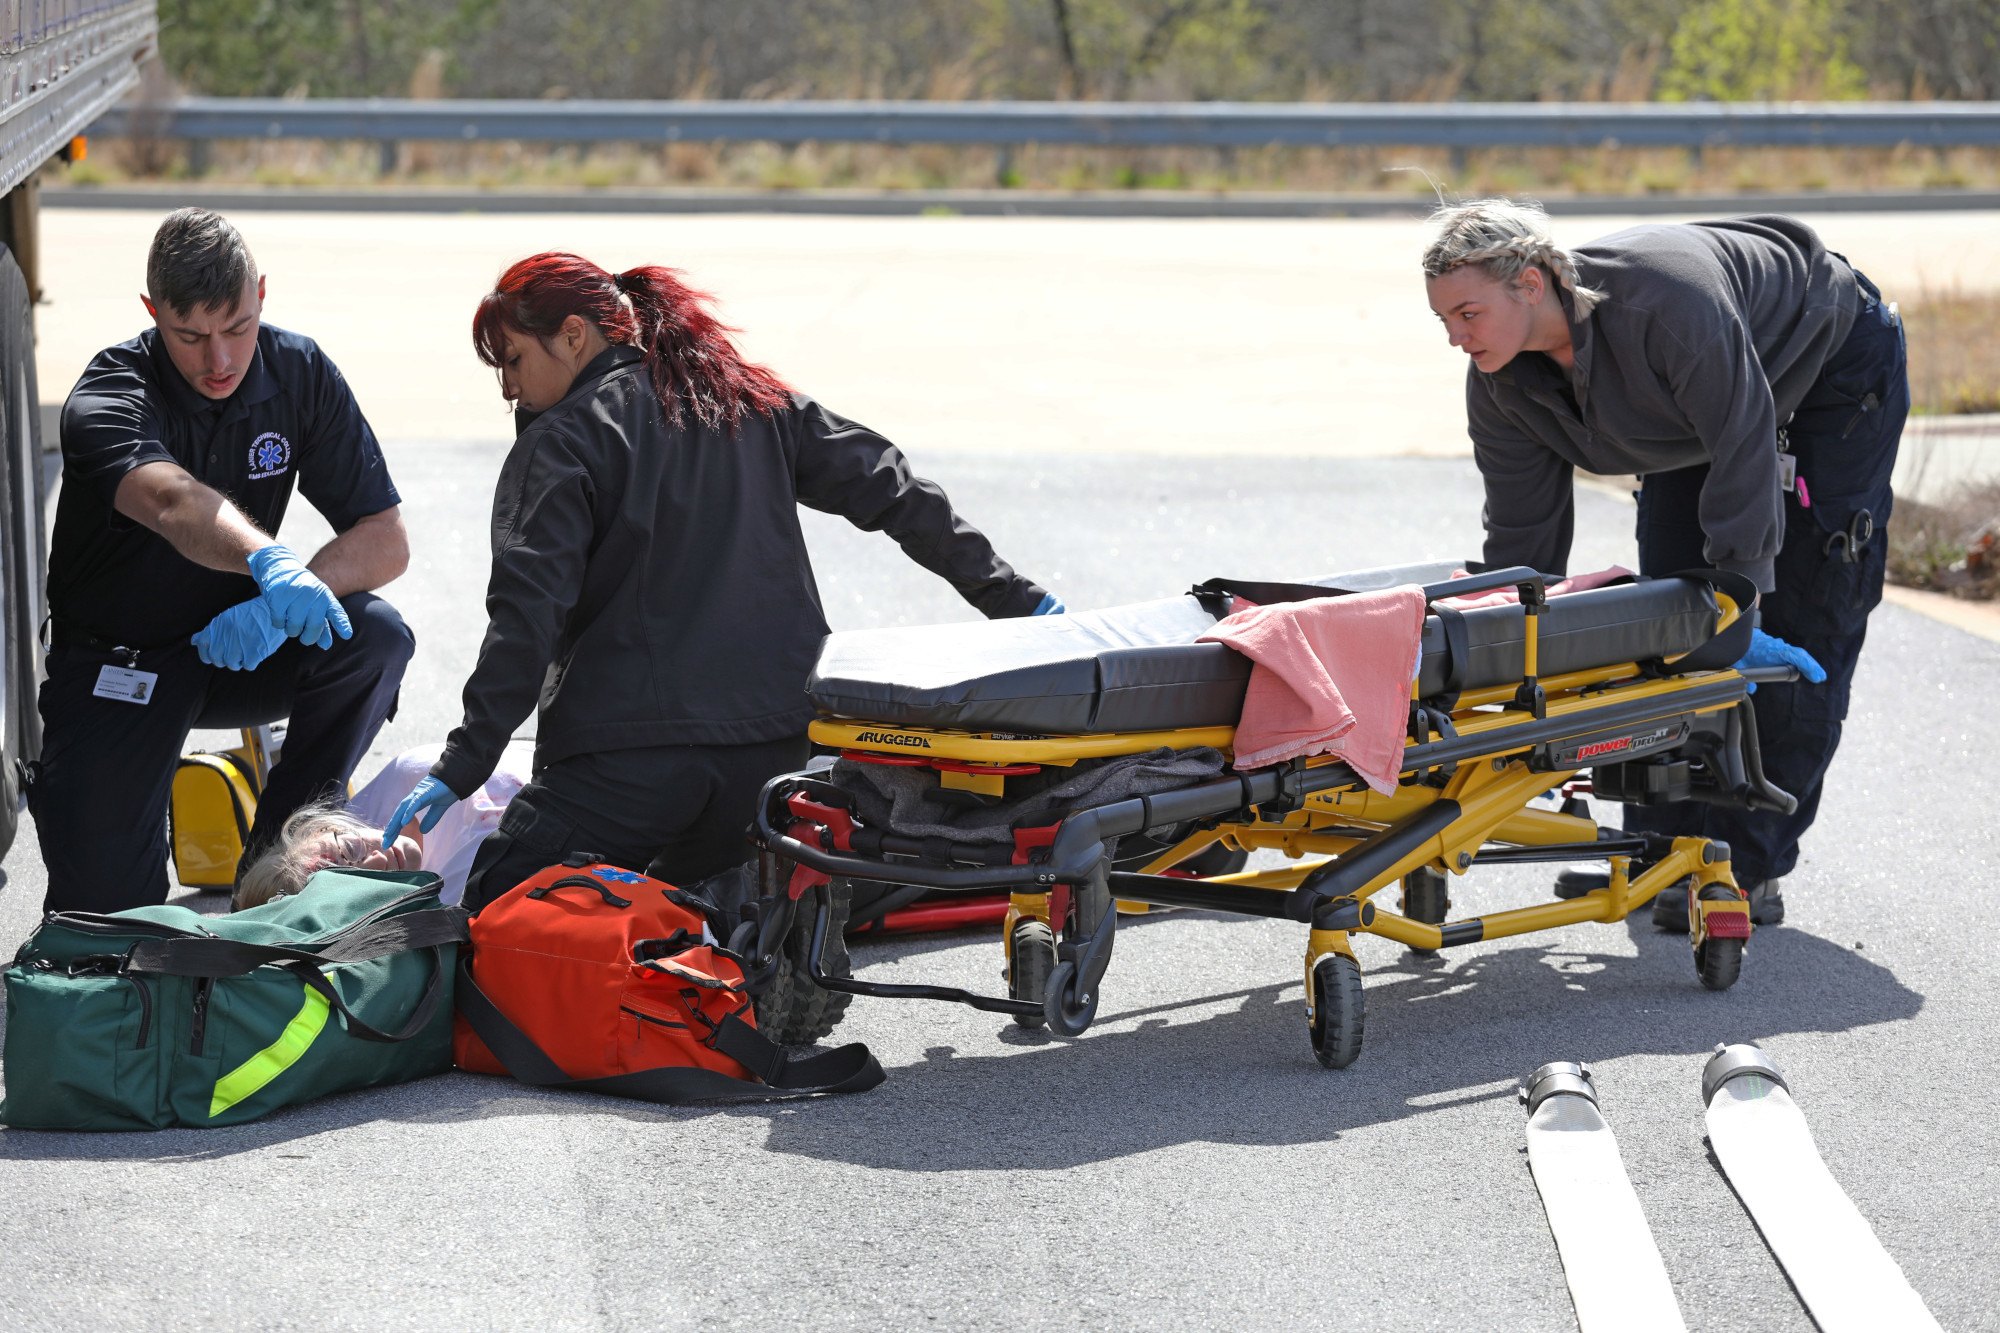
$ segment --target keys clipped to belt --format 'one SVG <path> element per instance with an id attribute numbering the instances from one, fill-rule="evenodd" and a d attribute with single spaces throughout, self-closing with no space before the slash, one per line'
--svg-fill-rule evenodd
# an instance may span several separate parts
<path id="1" fill-rule="evenodd" d="M 1847 563 L 1857 563 L 1872 540 L 1876 527 L 1871 511 L 1862 508 L 1853 515 L 1846 529 L 1832 533 L 1825 542 L 1824 551 L 1828 558 L 1838 558 Z"/>

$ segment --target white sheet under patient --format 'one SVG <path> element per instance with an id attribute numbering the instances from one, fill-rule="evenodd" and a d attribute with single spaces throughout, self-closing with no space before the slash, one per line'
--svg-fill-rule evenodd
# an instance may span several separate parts
<path id="1" fill-rule="evenodd" d="M 423 865 L 443 877 L 442 901 L 452 905 L 462 897 L 470 867 L 481 843 L 498 825 L 506 805 L 527 781 L 528 765 L 510 752 L 495 772 L 471 798 L 451 805 L 433 829 L 423 836 Z M 442 747 L 410 749 L 393 759 L 352 796 L 348 808 L 358 818 L 380 828 L 393 814 L 399 802 L 435 763 Z"/>

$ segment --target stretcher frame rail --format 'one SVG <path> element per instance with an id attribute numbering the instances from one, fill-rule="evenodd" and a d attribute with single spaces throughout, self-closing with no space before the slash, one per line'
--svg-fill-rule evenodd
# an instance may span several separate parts
<path id="1" fill-rule="evenodd" d="M 1296 800 L 1313 793 L 1360 786 L 1362 780 L 1343 762 L 1312 767 L 1280 766 L 1076 812 L 1063 819 L 1047 858 L 1022 865 L 935 866 L 916 861 L 867 858 L 809 843 L 790 834 L 784 798 L 798 791 L 844 804 L 847 794 L 830 783 L 783 774 L 767 783 L 758 806 L 751 840 L 763 849 L 827 875 L 898 882 L 941 890 L 1011 890 L 1083 882 L 1104 858 L 1106 840 L 1164 826 L 1218 818 L 1281 800 Z M 1747 696 L 1743 677 L 1734 675 L 1690 685 L 1673 693 L 1595 708 L 1584 718 L 1548 717 L 1524 720 L 1507 729 L 1503 741 L 1509 751 L 1526 750 L 1578 731 L 1594 731 L 1739 703 Z M 1418 773 L 1493 755 L 1494 736 L 1452 736 L 1406 747 L 1403 773 Z M 1772 787 L 1757 764 L 1749 776 L 1752 795 L 1782 806 L 1790 796 Z"/>

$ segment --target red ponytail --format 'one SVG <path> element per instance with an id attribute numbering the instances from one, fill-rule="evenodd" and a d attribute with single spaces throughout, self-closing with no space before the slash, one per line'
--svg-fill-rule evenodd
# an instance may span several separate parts
<path id="1" fill-rule="evenodd" d="M 545 252 L 514 263 L 478 305 L 471 333 L 480 360 L 497 368 L 502 364 L 508 331 L 546 340 L 573 314 L 595 324 L 610 343 L 639 347 L 666 420 L 675 427 L 686 426 L 690 414 L 701 425 L 731 434 L 751 413 L 768 413 L 784 403 L 789 388 L 769 369 L 745 361 L 709 308 L 713 298 L 685 284 L 677 271 L 663 266 L 642 266 L 614 276 L 586 259 L 562 252 Z"/>

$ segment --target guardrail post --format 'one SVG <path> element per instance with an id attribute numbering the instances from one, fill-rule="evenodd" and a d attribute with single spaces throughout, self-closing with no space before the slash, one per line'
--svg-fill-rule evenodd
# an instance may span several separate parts
<path id="1" fill-rule="evenodd" d="M 384 177 L 392 176 L 397 169 L 399 156 L 399 143 L 394 140 L 385 139 L 378 141 L 378 175 Z"/>

